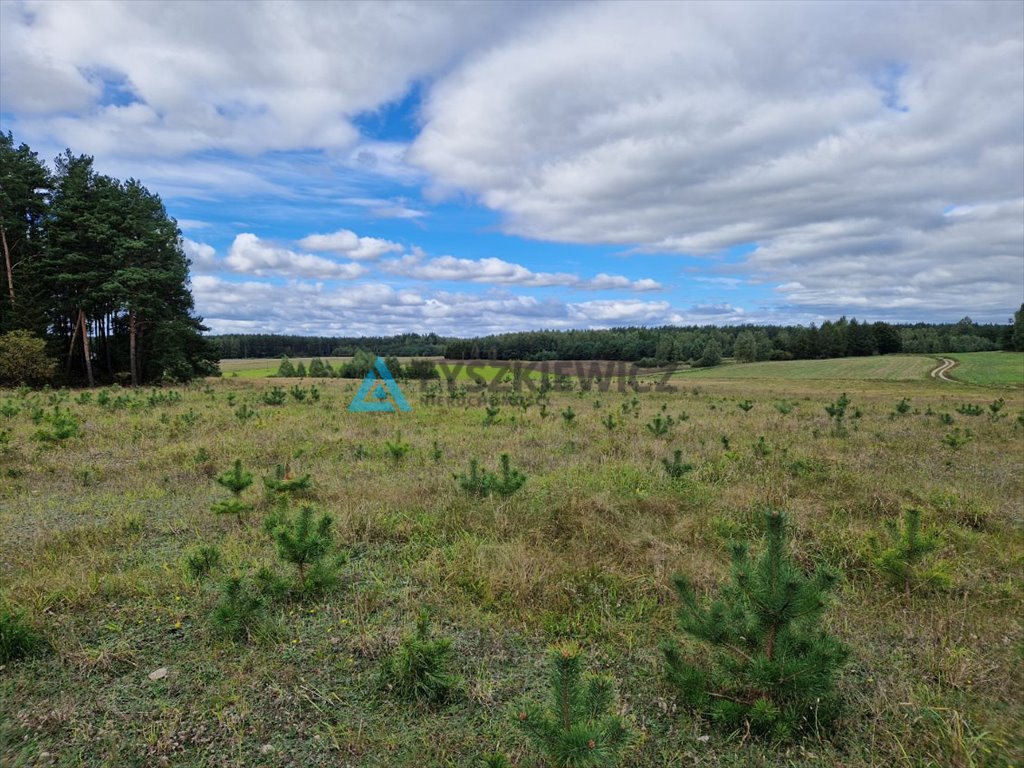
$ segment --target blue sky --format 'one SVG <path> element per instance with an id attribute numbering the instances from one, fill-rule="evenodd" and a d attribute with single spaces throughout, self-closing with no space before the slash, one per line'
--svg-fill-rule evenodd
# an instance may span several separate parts
<path id="1" fill-rule="evenodd" d="M 211 4 L 7 2 L 0 4 L 0 125 L 49 159 L 66 146 L 93 155 L 101 172 L 138 179 L 160 194 L 182 228 L 198 310 L 214 331 L 362 334 L 414 331 L 466 335 L 521 329 L 707 323 L 810 323 L 844 314 L 868 320 L 1007 320 L 1024 295 L 1024 8 L 1010 3 L 877 4 L 853 3 L 323 3 Z"/>

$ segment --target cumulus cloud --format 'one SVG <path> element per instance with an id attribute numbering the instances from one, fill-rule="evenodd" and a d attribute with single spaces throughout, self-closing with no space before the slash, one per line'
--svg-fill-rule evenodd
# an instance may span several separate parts
<path id="1" fill-rule="evenodd" d="M 347 258 L 359 261 L 372 261 L 390 253 L 401 253 L 404 249 L 402 245 L 386 240 L 370 237 L 361 237 L 346 228 L 329 234 L 312 234 L 298 241 L 299 246 L 306 249 L 321 252 L 331 252 Z"/>
<path id="2" fill-rule="evenodd" d="M 1000 3 L 768 4 L 637 3 L 576 4 L 471 59 L 435 86 L 424 109 L 425 124 L 409 156 L 435 178 L 436 192 L 470 190 L 488 207 L 503 214 L 506 231 L 533 238 L 578 243 L 616 243 L 669 254 L 710 255 L 746 243 L 760 246 L 744 266 L 762 280 L 779 282 L 782 300 L 810 306 L 910 306 L 933 315 L 955 299 L 977 307 L 1013 307 L 1021 299 L 1024 232 L 1016 207 L 1024 195 L 1024 16 L 1017 5 Z M 1006 205 L 995 226 L 963 228 L 943 220 L 943 210 Z M 967 291 L 956 289 L 966 272 L 990 276 Z M 854 279 L 835 281 L 849 264 Z"/>
<path id="3" fill-rule="evenodd" d="M 522 265 L 494 257 L 475 259 L 458 258 L 448 255 L 427 259 L 421 250 L 417 249 L 414 253 L 382 263 L 382 269 L 395 275 L 421 280 L 442 281 L 459 281 L 497 285 L 516 285 L 534 287 L 547 287 L 558 286 L 584 290 L 607 290 L 620 289 L 636 291 L 660 290 L 662 286 L 655 280 L 648 278 L 633 280 L 620 275 L 599 274 L 591 279 L 585 279 L 576 274 L 566 273 L 535 272 Z"/>
<path id="4" fill-rule="evenodd" d="M 191 270 L 193 274 L 208 273 L 218 268 L 215 249 L 208 244 L 195 241 L 188 238 L 182 238 L 182 247 L 185 254 L 191 263 Z"/>
<path id="5" fill-rule="evenodd" d="M 175 155 L 214 148 L 252 154 L 268 150 L 350 147 L 359 137 L 349 118 L 401 97 L 412 82 L 443 70 L 473 43 L 485 41 L 532 11 L 503 4 L 349 3 L 186 3 L 172 7 L 155 3 L 0 2 L 0 89 L 4 112 L 51 117 L 48 128 L 62 142 L 96 154 Z"/>
<path id="6" fill-rule="evenodd" d="M 277 275 L 300 278 L 352 279 L 366 274 L 366 268 L 356 263 L 341 263 L 315 255 L 296 252 L 289 249 L 275 246 L 262 240 L 253 233 L 240 233 L 234 238 L 224 262 L 224 266 L 234 272 L 258 276 Z"/>

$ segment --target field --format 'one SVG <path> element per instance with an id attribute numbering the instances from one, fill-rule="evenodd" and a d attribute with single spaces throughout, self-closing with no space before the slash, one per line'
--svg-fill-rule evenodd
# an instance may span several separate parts
<path id="1" fill-rule="evenodd" d="M 976 353 L 959 353 L 948 355 L 958 363 L 948 374 L 951 378 L 968 383 L 985 386 L 1024 388 L 1024 354 L 1008 352 L 978 352 Z"/>
<path id="2" fill-rule="evenodd" d="M 862 380 L 911 381 L 924 379 L 937 364 L 935 357 L 916 355 L 887 355 L 883 356 L 818 360 L 778 361 L 725 365 L 720 367 L 686 370 L 679 373 L 679 377 L 701 379 L 804 380 Z"/>
<path id="3" fill-rule="evenodd" d="M 469 379 L 455 391 L 404 384 L 412 413 L 351 413 L 346 410 L 360 382 L 224 378 L 173 391 L 0 392 L 0 597 L 48 640 L 51 651 L 0 666 L 0 764 L 15 766 L 474 766 L 480 755 L 500 748 L 521 768 L 546 765 L 514 722 L 521 703 L 547 696 L 544 654 L 550 643 L 570 637 L 582 645 L 590 669 L 614 676 L 622 710 L 642 737 L 624 766 L 744 766 L 1011 766 L 1024 762 L 1021 722 L 1024 594 L 1021 500 L 1024 496 L 1024 392 L 929 380 L 932 358 L 906 358 L 738 365 L 676 376 L 676 391 L 552 391 L 543 407 L 531 393 L 476 392 Z M 701 594 L 712 594 L 728 578 L 729 540 L 760 540 L 759 511 L 766 506 L 789 510 L 798 562 L 829 564 L 844 575 L 824 622 L 852 651 L 838 684 L 845 706 L 836 725 L 795 743 L 772 744 L 720 730 L 682 708 L 666 682 L 660 642 L 674 636 L 694 655 L 702 651 L 677 630 L 673 573 L 689 573 Z M 217 636 L 211 620 L 223 579 L 267 567 L 290 577 L 260 522 L 272 509 L 259 479 L 284 463 L 313 479 L 303 502 L 331 515 L 339 551 L 346 554 L 337 588 L 322 597 L 273 601 L 265 629 L 246 642 Z M 460 693 L 452 703 L 432 708 L 401 701 L 380 682 L 381 664 L 412 629 L 421 606 L 430 606 L 435 632 L 452 639 Z M 925 528 L 938 531 L 952 583 L 949 588 L 907 595 L 886 585 L 869 556 L 868 539 L 909 505 L 922 510 Z M 455 481 L 474 458 L 493 470 L 503 452 L 528 478 L 522 489 L 506 498 L 470 496 Z M 242 496 L 256 506 L 246 525 L 210 511 L 230 494 L 212 481 L 238 457 L 257 480 Z M 220 547 L 223 564 L 205 581 L 187 575 L 186 556 L 200 544 Z M 75 437 L 44 439 L 55 407 L 69 410 L 79 426 Z M 678 448 L 694 469 L 679 480 L 668 477 L 660 462 Z M 846 391 L 850 402 L 845 428 L 837 431 L 825 409 Z M 297 389 L 282 405 L 267 405 L 262 397 L 276 385 Z M 657 416 L 673 416 L 673 426 L 660 437 L 646 427 Z M 958 355 L 957 375 L 972 369 L 971 356 Z M 486 426 L 485 405 L 499 409 Z"/>

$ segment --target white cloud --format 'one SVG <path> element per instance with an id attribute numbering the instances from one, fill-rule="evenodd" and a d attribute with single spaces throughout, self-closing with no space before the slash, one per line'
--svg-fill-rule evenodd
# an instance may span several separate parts
<path id="1" fill-rule="evenodd" d="M 652 279 L 646 278 L 634 281 L 620 275 L 600 274 L 589 280 L 572 273 L 535 272 L 522 265 L 491 257 L 473 260 L 448 255 L 427 259 L 419 249 L 414 253 L 399 259 L 393 259 L 382 263 L 382 269 L 392 274 L 420 280 L 443 281 L 460 281 L 496 285 L 516 285 L 534 287 L 547 287 L 558 286 L 586 290 L 609 290 L 620 289 L 638 291 L 661 290 L 661 285 Z"/>
<path id="2" fill-rule="evenodd" d="M 636 246 L 654 252 L 709 255 L 754 242 L 761 248 L 740 268 L 781 283 L 781 300 L 822 307 L 914 306 L 919 316 L 934 316 L 955 301 L 986 311 L 1016 307 L 1024 289 L 1024 225 L 1014 210 L 992 226 L 960 230 L 941 223 L 943 210 L 1014 204 L 1024 193 L 1024 15 L 1011 3 L 745 3 L 631 3 L 574 4 L 469 60 L 433 88 L 423 111 L 425 124 L 409 156 L 435 178 L 435 193 L 471 191 L 488 207 L 503 214 L 505 231 L 540 240 Z M 970 290 L 957 289 L 966 272 L 989 276 Z M 842 235 L 840 248 L 830 232 L 847 232 L 853 221 L 867 224 L 859 236 Z M 836 281 L 850 263 L 854 279 Z"/>
<path id="3" fill-rule="evenodd" d="M 258 276 L 273 275 L 282 275 L 290 277 L 341 279 L 354 279 L 367 273 L 365 267 L 355 263 L 341 263 L 315 255 L 301 253 L 269 244 L 252 233 L 240 233 L 235 237 L 224 261 L 224 266 L 234 272 Z"/>
<path id="4" fill-rule="evenodd" d="M 208 244 L 195 241 L 188 238 L 182 238 L 182 247 L 186 256 L 191 262 L 191 273 L 196 274 L 208 273 L 218 268 L 218 264 L 216 258 L 216 252 L 214 248 Z"/>
<path id="5" fill-rule="evenodd" d="M 380 218 L 405 219 L 419 219 L 428 215 L 425 211 L 409 206 L 404 198 L 392 200 L 379 198 L 347 198 L 341 200 L 342 203 L 367 209 L 374 216 Z"/>
<path id="6" fill-rule="evenodd" d="M 0 90 L 3 112 L 47 116 L 49 132 L 62 143 L 90 153 L 146 156 L 179 154 L 215 149 L 254 153 L 270 150 L 351 147 L 359 137 L 349 118 L 401 97 L 413 81 L 441 71 L 473 44 L 486 42 L 533 11 L 503 4 L 351 3 L 184 3 L 173 7 L 157 3 L 67 2 L 0 3 Z M 114 87 L 119 99 L 104 96 Z"/>
<path id="7" fill-rule="evenodd" d="M 306 249 L 321 252 L 331 252 L 350 259 L 361 261 L 372 261 L 390 253 L 400 253 L 405 249 L 400 244 L 381 239 L 369 237 L 361 237 L 346 228 L 329 234 L 312 234 L 298 241 L 299 246 Z"/>

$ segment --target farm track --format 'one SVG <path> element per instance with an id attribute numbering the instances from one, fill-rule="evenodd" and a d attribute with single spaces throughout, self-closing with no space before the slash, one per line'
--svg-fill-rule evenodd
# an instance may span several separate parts
<path id="1" fill-rule="evenodd" d="M 940 379 L 949 382 L 954 382 L 954 380 L 945 375 L 956 365 L 956 361 L 952 359 L 942 357 L 944 358 L 938 358 L 942 361 L 937 367 L 930 372 L 931 379 Z"/>

